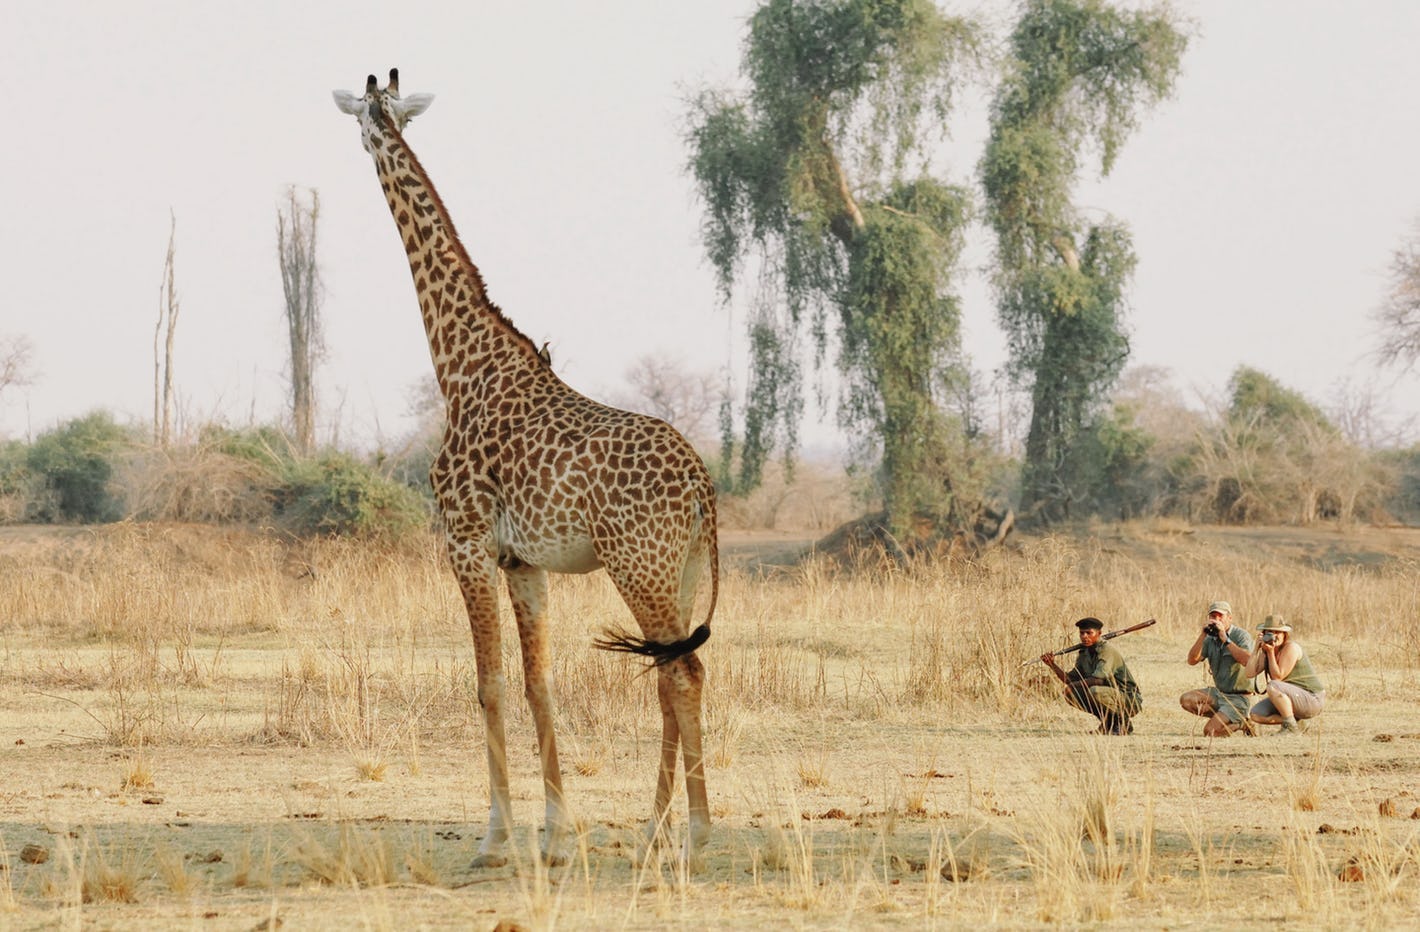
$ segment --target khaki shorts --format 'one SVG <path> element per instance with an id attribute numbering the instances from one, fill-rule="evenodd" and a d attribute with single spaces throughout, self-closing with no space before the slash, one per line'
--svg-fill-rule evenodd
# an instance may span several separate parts
<path id="1" fill-rule="evenodd" d="M 1240 725 L 1247 719 L 1251 700 L 1249 693 L 1226 693 L 1215 687 L 1207 687 L 1204 691 L 1208 695 L 1216 713 L 1233 725 Z"/>
<path id="2" fill-rule="evenodd" d="M 1271 680 L 1268 685 L 1278 689 L 1292 699 L 1294 718 L 1299 721 L 1314 717 L 1321 713 L 1325 700 L 1325 692 L 1314 693 L 1284 681 Z M 1270 699 L 1264 698 L 1251 709 L 1255 715 L 1265 717 L 1279 714 Z"/>

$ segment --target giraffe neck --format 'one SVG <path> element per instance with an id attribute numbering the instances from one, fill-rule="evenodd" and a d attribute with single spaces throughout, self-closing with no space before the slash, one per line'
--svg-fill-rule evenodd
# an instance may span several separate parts
<path id="1" fill-rule="evenodd" d="M 453 399 L 465 383 L 487 376 L 494 367 L 535 367 L 539 361 L 537 347 L 519 331 L 487 296 L 483 279 L 462 245 L 449 215 L 427 174 L 398 131 L 386 126 L 374 151 L 378 178 L 408 257 L 438 382 L 446 399 Z"/>

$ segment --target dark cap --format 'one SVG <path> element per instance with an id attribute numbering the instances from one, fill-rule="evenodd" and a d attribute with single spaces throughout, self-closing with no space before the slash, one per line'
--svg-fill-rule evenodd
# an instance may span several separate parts
<path id="1" fill-rule="evenodd" d="M 1083 630 L 1087 629 L 1102 630 L 1103 624 L 1099 619 L 1092 617 L 1085 617 L 1076 622 L 1075 626 L 1079 629 Z"/>

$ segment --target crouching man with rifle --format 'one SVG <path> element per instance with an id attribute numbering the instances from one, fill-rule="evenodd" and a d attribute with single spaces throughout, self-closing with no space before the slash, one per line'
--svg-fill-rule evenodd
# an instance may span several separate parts
<path id="1" fill-rule="evenodd" d="M 1077 622 L 1080 645 L 1057 652 L 1047 652 L 1039 658 L 1065 686 L 1065 699 L 1071 706 L 1096 716 L 1100 720 L 1099 734 L 1126 735 L 1133 733 L 1132 718 L 1142 709 L 1142 697 L 1137 683 L 1130 672 L 1121 653 L 1106 641 L 1112 638 L 1153 624 L 1154 620 L 1102 636 L 1103 624 L 1098 618 L 1086 617 Z M 1062 670 L 1055 659 L 1056 655 L 1078 651 L 1074 669 L 1067 673 Z"/>

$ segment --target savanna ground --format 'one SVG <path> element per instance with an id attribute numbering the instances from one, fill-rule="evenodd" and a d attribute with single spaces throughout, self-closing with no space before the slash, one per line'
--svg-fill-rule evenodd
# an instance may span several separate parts
<path id="1" fill-rule="evenodd" d="M 675 856 L 634 864 L 635 839 L 649 811 L 660 724 L 652 679 L 626 658 L 590 650 L 591 637 L 627 615 L 604 575 L 553 578 L 552 607 L 565 785 L 584 832 L 569 866 L 546 870 L 535 857 L 542 785 L 506 606 L 511 761 L 521 854 L 496 871 L 468 868 L 486 820 L 486 772 L 468 635 L 456 589 L 435 543 L 395 552 L 345 543 L 293 546 L 265 536 L 182 525 L 0 531 L 0 927 L 492 928 L 502 920 L 530 928 L 1075 926 L 1149 928 L 1415 926 L 1420 914 L 1420 529 L 1244 530 L 1139 523 L 1014 542 L 974 564 L 893 572 L 787 560 L 797 541 L 781 535 L 726 535 L 722 595 L 705 659 L 708 777 L 716 828 L 701 871 L 687 874 Z M 1328 683 L 1329 705 L 1304 738 L 1206 739 L 1176 698 L 1207 675 L 1183 662 L 1208 601 L 1226 597 L 1249 628 L 1270 611 L 1286 613 Z M 1074 641 L 1073 620 L 1090 613 L 1117 627 L 1156 617 L 1158 625 L 1117 640 L 1145 693 L 1146 707 L 1129 738 L 1091 736 L 1092 720 L 1063 706 L 1041 667 L 1021 662 Z"/>

